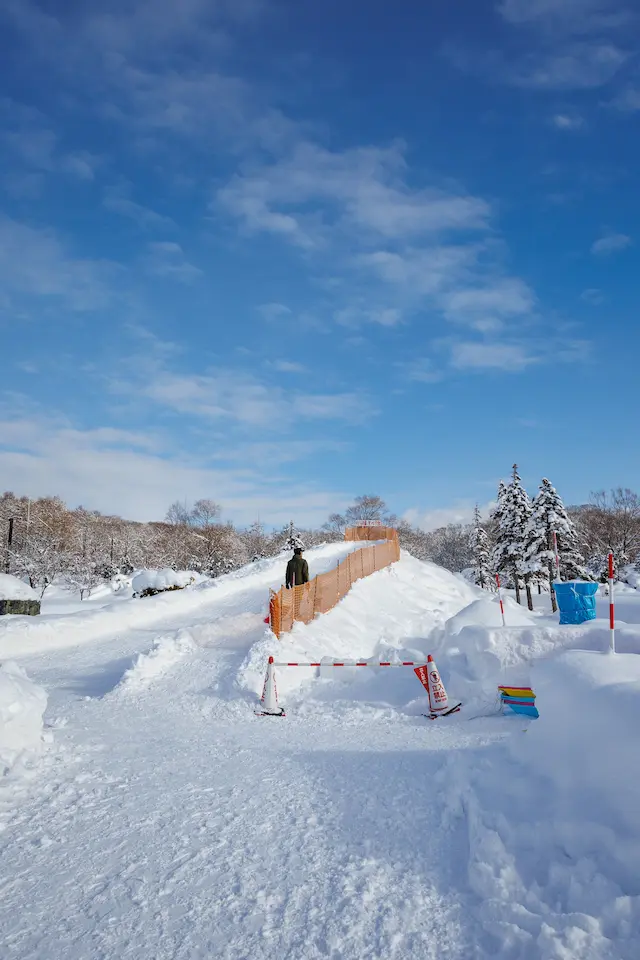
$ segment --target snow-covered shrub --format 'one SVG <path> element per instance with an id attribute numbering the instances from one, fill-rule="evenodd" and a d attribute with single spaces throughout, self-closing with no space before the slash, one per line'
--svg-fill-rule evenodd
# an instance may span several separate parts
<path id="1" fill-rule="evenodd" d="M 196 582 L 197 576 L 193 571 L 175 571 L 169 568 L 159 570 L 143 570 L 133 578 L 132 587 L 134 597 L 149 597 L 163 592 L 180 590 Z"/>

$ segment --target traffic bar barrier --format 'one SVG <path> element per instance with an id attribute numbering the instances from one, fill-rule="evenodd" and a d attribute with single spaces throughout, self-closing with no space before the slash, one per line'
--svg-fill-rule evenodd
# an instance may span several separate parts
<path id="1" fill-rule="evenodd" d="M 424 666 L 424 661 L 382 662 L 360 661 L 353 662 L 346 661 L 342 662 L 274 662 L 274 667 L 376 667 Z"/>

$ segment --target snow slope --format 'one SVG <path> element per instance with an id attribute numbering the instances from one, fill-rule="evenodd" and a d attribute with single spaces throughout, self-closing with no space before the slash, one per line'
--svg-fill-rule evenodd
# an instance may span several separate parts
<path id="1" fill-rule="evenodd" d="M 547 617 L 515 611 L 525 622 L 501 629 L 493 604 L 460 578 L 403 554 L 399 563 L 358 583 L 337 608 L 277 642 L 264 627 L 268 587 L 280 585 L 284 558 L 257 563 L 217 582 L 148 600 L 123 602 L 92 612 L 45 618 L 46 629 L 0 633 L 0 650 L 24 643 L 19 664 L 50 694 L 45 720 L 53 737 L 34 781 L 0 783 L 0 894 L 2 959 L 135 960 L 273 960 L 442 960 L 623 960 L 640 955 L 637 895 L 637 783 L 623 796 L 634 769 L 637 690 L 635 658 L 561 651 L 583 643 L 594 651 L 606 647 L 606 622 L 560 629 Z M 286 660 L 334 658 L 420 659 L 433 650 L 451 693 L 493 688 L 508 669 L 531 672 L 539 698 L 541 721 L 467 711 L 433 724 L 420 715 L 427 702 L 411 668 L 283 668 L 277 682 L 288 712 L 285 719 L 256 717 L 254 711 L 269 652 Z M 339 544 L 307 552 L 312 573 L 328 568 L 358 544 Z M 603 736 L 619 745 L 599 764 L 604 740 L 595 738 L 604 715 Z M 620 629 L 620 640 L 634 646 L 638 623 Z M 611 797 L 602 785 L 600 767 L 621 796 Z"/>
<path id="2" fill-rule="evenodd" d="M 144 628 L 169 621 L 178 625 L 199 609 L 204 614 L 210 606 L 215 610 L 226 597 L 243 594 L 249 582 L 252 595 L 260 596 L 260 609 L 268 612 L 268 587 L 279 588 L 282 583 L 288 555 L 283 554 L 279 557 L 252 564 L 225 576 L 189 587 L 184 590 L 137 600 L 127 603 L 117 600 L 97 608 L 88 605 L 89 609 L 70 614 L 47 614 L 37 618 L 15 617 L 0 619 L 0 657 L 18 658 L 40 652 L 83 644 L 133 630 L 138 627 Z M 312 576 L 334 567 L 338 561 L 363 544 L 340 543 L 326 545 L 315 550 L 309 556 Z"/>

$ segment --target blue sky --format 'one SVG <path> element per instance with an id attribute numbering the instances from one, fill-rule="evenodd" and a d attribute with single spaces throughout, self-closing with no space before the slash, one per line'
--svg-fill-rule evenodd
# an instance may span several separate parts
<path id="1" fill-rule="evenodd" d="M 583 502 L 592 489 L 618 484 L 636 486 L 640 459 L 637 430 L 640 59 L 640 10 L 619 0 L 350 0 L 200 0 L 92 3 L 7 0 L 1 11 L 0 330 L 3 357 L 0 393 L 0 487 L 32 495 L 58 493 L 70 502 L 139 519 L 161 518 L 171 500 L 211 496 L 235 521 L 318 523 L 362 492 L 380 493 L 397 512 L 427 526 L 467 515 L 474 502 L 487 503 L 515 459 L 530 490 L 547 474 L 569 502 Z"/>

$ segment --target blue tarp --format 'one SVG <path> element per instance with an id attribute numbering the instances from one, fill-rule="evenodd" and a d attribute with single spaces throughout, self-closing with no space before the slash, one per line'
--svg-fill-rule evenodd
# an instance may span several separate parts
<path id="1" fill-rule="evenodd" d="M 597 583 L 582 581 L 571 581 L 567 582 L 553 582 L 560 614 L 560 624 L 579 624 L 596 618 L 596 596 L 598 587 Z"/>

